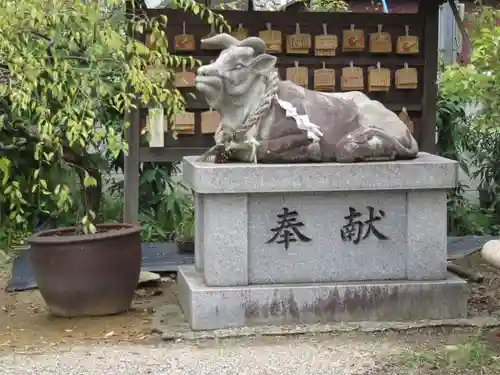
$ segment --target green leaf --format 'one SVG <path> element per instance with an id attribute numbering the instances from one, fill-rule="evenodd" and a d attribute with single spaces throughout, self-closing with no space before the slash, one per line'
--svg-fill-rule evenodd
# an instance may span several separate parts
<path id="1" fill-rule="evenodd" d="M 213 24 L 215 20 L 214 15 L 212 12 L 210 12 L 207 19 L 207 23 L 210 25 L 212 25 Z"/>
<path id="2" fill-rule="evenodd" d="M 0 170 L 2 173 L 2 181 L 1 179 L 2 185 L 6 185 L 10 177 L 10 173 L 11 163 L 6 157 L 1 157 L 0 160 Z"/>
<path id="3" fill-rule="evenodd" d="M 88 187 L 97 186 L 97 180 L 93 177 L 90 176 L 86 170 L 85 172 L 84 179 L 83 183 L 85 187 Z"/>

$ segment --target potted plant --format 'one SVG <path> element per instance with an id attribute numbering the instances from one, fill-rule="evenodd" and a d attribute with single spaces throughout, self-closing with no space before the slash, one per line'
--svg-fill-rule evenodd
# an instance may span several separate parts
<path id="1" fill-rule="evenodd" d="M 72 226 L 38 232 L 29 239 L 31 260 L 38 287 L 51 312 L 59 316 L 104 315 L 118 313 L 129 309 L 139 277 L 141 262 L 140 227 L 132 224 L 100 224 L 96 223 L 102 192 L 101 171 L 109 159 L 127 151 L 127 144 L 121 132 L 129 126 L 124 116 L 139 104 L 166 105 L 170 117 L 183 110 L 183 98 L 179 91 L 164 83 L 171 81 L 173 70 L 182 66 L 192 68 L 200 63 L 190 57 L 171 57 L 163 29 L 165 18 L 149 19 L 143 12 L 139 18 L 128 17 L 130 10 L 125 8 L 133 1 L 107 0 L 96 2 L 73 0 L 28 0 L 21 2 L 0 0 L 2 33 L 0 37 L 0 195 L 2 199 L 0 214 L 5 214 L 12 228 L 20 232 L 31 232 L 34 220 L 30 213 L 56 218 L 60 215 L 73 212 L 78 217 Z M 218 26 L 226 25 L 221 17 L 192 0 L 177 0 L 186 11 L 206 17 Z M 75 196 L 69 184 L 52 177 L 74 171 L 79 179 L 79 195 Z M 147 39 L 145 33 L 154 46 L 154 50 L 138 41 Z M 20 161 L 25 162 L 22 174 L 18 166 Z"/>
<path id="2" fill-rule="evenodd" d="M 180 253 L 194 253 L 194 220 L 194 210 L 192 204 L 185 204 L 181 212 L 181 216 L 179 221 L 174 230 L 174 235 L 177 246 Z"/>

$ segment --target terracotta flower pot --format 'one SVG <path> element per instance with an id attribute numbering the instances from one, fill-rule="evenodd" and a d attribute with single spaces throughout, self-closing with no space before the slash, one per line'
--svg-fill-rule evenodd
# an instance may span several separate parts
<path id="1" fill-rule="evenodd" d="M 27 240 L 30 245 L 30 257 L 38 287 L 51 313 L 55 315 L 67 317 L 109 315 L 124 312 L 130 308 L 139 277 L 141 265 L 140 227 L 126 224 L 97 225 L 98 233 L 89 235 L 74 235 L 75 228 L 66 228 L 39 232 Z"/>

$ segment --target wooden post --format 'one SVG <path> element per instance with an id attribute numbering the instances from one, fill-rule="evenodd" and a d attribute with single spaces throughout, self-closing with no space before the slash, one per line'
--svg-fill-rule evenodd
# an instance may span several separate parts
<path id="1" fill-rule="evenodd" d="M 123 220 L 125 223 L 138 224 L 139 202 L 139 169 L 140 161 L 139 157 L 140 135 L 140 110 L 138 100 L 135 100 L 136 108 L 126 115 L 129 126 L 125 133 L 125 139 L 128 144 L 128 152 L 125 156 L 124 165 L 124 205 Z M 128 0 L 126 4 L 127 17 L 135 14 L 137 4 L 136 0 Z M 134 37 L 133 27 L 129 27 L 128 32 L 131 37 Z"/>
<path id="2" fill-rule="evenodd" d="M 128 153 L 125 157 L 124 176 L 124 213 L 123 217 L 125 223 L 138 224 L 139 204 L 139 173 L 140 161 L 139 157 L 140 135 L 140 123 L 139 108 L 137 108 L 128 115 L 129 127 L 126 131 L 126 139 L 128 143 Z"/>
<path id="3" fill-rule="evenodd" d="M 419 13 L 424 15 L 424 55 L 425 61 L 423 83 L 424 83 L 422 104 L 423 110 L 419 136 L 420 142 L 420 149 L 422 151 L 434 154 L 437 152 L 436 137 L 436 111 L 437 89 L 438 51 L 439 10 L 439 2 L 434 0 L 421 0 L 419 6 Z"/>

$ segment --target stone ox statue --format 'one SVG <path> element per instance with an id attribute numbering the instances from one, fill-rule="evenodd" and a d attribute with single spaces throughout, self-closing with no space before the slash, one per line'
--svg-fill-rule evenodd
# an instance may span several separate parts
<path id="1" fill-rule="evenodd" d="M 224 47 L 216 61 L 197 70 L 196 88 L 204 94 L 209 105 L 220 113 L 221 123 L 215 135 L 215 146 L 203 156 L 201 160 L 206 160 L 212 155 L 221 153 L 233 161 L 271 163 L 330 161 L 347 162 L 404 159 L 416 158 L 418 151 L 418 146 L 410 131 L 397 115 L 383 106 L 380 102 L 371 100 L 361 92 L 325 93 L 307 90 L 289 81 L 281 81 L 275 69 L 276 57 L 265 53 L 265 42 L 253 36 L 241 41 L 227 34 L 219 34 L 201 41 L 205 46 Z"/>

